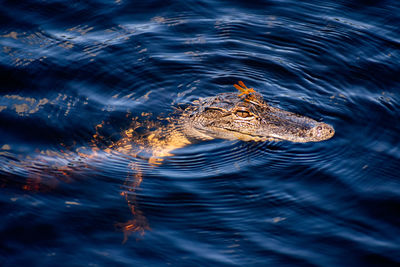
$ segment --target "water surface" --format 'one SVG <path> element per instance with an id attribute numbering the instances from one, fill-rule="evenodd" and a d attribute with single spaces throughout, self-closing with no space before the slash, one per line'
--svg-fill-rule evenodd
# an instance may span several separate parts
<path id="1" fill-rule="evenodd" d="M 0 11 L 0 73 L 1 77 L 0 110 L 0 214 L 0 260 L 2 266 L 29 265 L 37 266 L 138 265 L 294 265 L 339 266 L 395 265 L 400 263 L 400 174 L 400 146 L 399 42 L 400 4 L 394 1 L 133 1 L 2 1 Z M 239 79 L 257 90 L 271 105 L 334 125 L 336 133 L 332 139 L 321 143 L 253 142 L 215 140 L 197 143 L 177 150 L 156 165 L 149 163 L 149 156 L 113 153 L 105 148 L 120 139 L 135 120 L 163 122 L 176 107 L 202 97 L 235 91 L 233 86 Z M 129 236 L 123 229 L 131 225 Z"/>

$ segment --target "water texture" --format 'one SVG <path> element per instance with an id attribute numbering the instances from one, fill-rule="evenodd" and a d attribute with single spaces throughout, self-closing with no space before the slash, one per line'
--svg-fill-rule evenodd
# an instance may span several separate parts
<path id="1" fill-rule="evenodd" d="M 302 1 L 286 0 L 264 1 L 38 1 L 0 1 L 0 215 L 0 265 L 5 266 L 122 266 L 179 265 L 206 266 L 215 265 L 238 266 L 386 266 L 400 264 L 400 92 L 400 1 Z M 332 139 L 320 143 L 254 142 L 212 140 L 186 146 L 154 163 L 147 153 L 116 153 L 109 149 L 124 136 L 132 136 L 132 151 L 139 146 L 130 130 L 134 123 L 154 121 L 154 125 L 165 125 L 176 107 L 202 97 L 235 91 L 234 85 L 239 79 L 257 90 L 271 105 L 332 124 L 336 132 Z"/>

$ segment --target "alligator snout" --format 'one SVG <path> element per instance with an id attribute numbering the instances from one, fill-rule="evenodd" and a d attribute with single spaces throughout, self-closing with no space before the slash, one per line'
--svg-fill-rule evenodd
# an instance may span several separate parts
<path id="1" fill-rule="evenodd" d="M 319 124 L 315 126 L 311 129 L 310 133 L 310 137 L 311 137 L 316 141 L 321 141 L 329 139 L 335 134 L 334 128 L 331 126 L 325 123 L 317 123 Z"/>

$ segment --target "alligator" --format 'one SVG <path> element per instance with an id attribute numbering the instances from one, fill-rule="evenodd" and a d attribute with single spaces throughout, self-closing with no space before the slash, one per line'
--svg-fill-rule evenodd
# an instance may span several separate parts
<path id="1" fill-rule="evenodd" d="M 167 126 L 151 124 L 149 128 L 158 128 L 153 131 L 148 131 L 146 135 L 134 136 L 135 130 L 144 125 L 136 123 L 125 133 L 125 137 L 109 148 L 130 154 L 134 152 L 136 156 L 137 150 L 132 150 L 132 140 L 141 146 L 140 152 L 145 150 L 151 154 L 150 163 L 160 163 L 165 156 L 172 156 L 170 152 L 201 140 L 221 139 L 249 141 L 286 141 L 302 143 L 323 141 L 332 138 L 335 132 L 333 127 L 328 124 L 303 116 L 271 106 L 252 88 L 248 88 L 242 81 L 234 85 L 242 93 L 222 93 L 217 95 L 196 100 L 190 105 L 177 111 L 174 117 L 169 117 Z"/>
<path id="2" fill-rule="evenodd" d="M 223 93 L 197 100 L 187 107 L 177 108 L 173 115 L 164 119 L 166 123 L 159 121 L 149 121 L 141 122 L 134 120 L 128 130 L 122 132 L 122 138 L 103 147 L 98 145 L 105 142 L 99 131 L 104 126 L 104 122 L 96 126 L 96 133 L 92 142 L 91 149 L 81 148 L 60 154 L 56 153 L 49 153 L 28 161 L 12 164 L 27 169 L 32 169 L 36 171 L 28 180 L 29 184 L 23 189 L 30 190 L 38 190 L 43 180 L 43 175 L 37 175 L 38 165 L 47 167 L 47 176 L 64 177 L 64 182 L 78 168 L 91 168 L 90 160 L 111 155 L 126 155 L 145 159 L 152 165 L 162 164 L 164 158 L 172 155 L 172 151 L 202 140 L 221 139 L 251 141 L 270 141 L 311 142 L 323 141 L 333 137 L 335 132 L 332 126 L 322 122 L 271 106 L 253 88 L 249 88 L 240 80 L 238 84 L 233 85 L 242 93 Z M 125 242 L 127 234 L 137 231 L 143 231 L 148 228 L 145 218 L 137 208 L 134 191 L 138 188 L 142 180 L 142 173 L 139 167 L 134 162 L 130 165 L 131 173 L 126 180 L 127 190 L 122 193 L 126 198 L 132 213 L 136 219 L 121 225 L 125 234 Z M 143 134 L 139 129 L 145 129 Z M 57 161 L 57 157 L 62 159 Z"/>

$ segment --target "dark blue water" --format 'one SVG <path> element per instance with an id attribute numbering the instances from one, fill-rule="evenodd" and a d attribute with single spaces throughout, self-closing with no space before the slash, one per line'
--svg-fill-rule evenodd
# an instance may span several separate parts
<path id="1" fill-rule="evenodd" d="M 0 191 L 0 265 L 5 266 L 68 266 L 153 265 L 302 266 L 384 266 L 400 264 L 400 1 L 185 1 L 0 1 Z M 120 139 L 135 119 L 157 121 L 174 111 L 174 106 L 203 97 L 236 90 L 231 86 L 239 80 L 256 89 L 272 105 L 334 125 L 337 134 L 331 139 L 320 143 L 254 142 L 216 140 L 190 145 L 175 151 L 156 166 L 149 163 L 149 157 L 109 152 L 106 147 Z"/>

